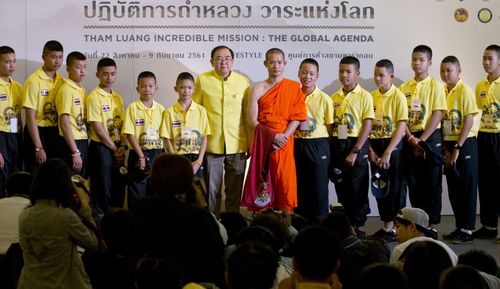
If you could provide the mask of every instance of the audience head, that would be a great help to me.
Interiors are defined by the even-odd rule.
[[[440,279],[440,289],[488,289],[488,288],[479,272],[472,267],[465,265],[457,265],[457,266],[446,269],[443,273]]]
[[[487,253],[486,251],[478,249],[472,249],[465,252],[458,256],[458,264],[467,265],[472,267],[479,271],[495,276],[497,273],[497,263],[494,257]]]
[[[262,226],[270,230],[273,234],[279,247],[279,249],[283,249],[288,243],[286,232],[287,228],[281,216],[276,212],[272,210],[265,210],[256,215],[249,225],[254,226]]]
[[[343,240],[354,235],[354,230],[347,215],[342,211],[337,211],[327,214],[326,217],[321,221],[320,225],[324,227],[333,233],[339,240]]]
[[[370,265],[363,269],[358,279],[358,285],[354,288],[361,289],[406,289],[408,286],[406,277],[404,273],[399,269],[392,265],[379,263]]]
[[[157,195],[161,197],[163,196],[188,194],[193,191],[193,171],[191,163],[187,158],[181,155],[169,154],[164,154],[157,157],[154,161],[152,167],[150,179],[152,188]]]
[[[228,240],[227,245],[235,244],[235,239],[238,234],[244,229],[248,226],[247,220],[240,213],[236,212],[221,212],[220,215],[220,220],[226,229],[228,236]]]
[[[230,289],[269,289],[273,287],[278,265],[278,258],[271,248],[263,243],[258,241],[253,242],[249,241],[238,245],[229,257],[227,264],[227,284]]]
[[[74,200],[76,191],[71,179],[72,174],[68,166],[60,159],[51,159],[40,166],[34,177],[30,193],[31,197],[31,202],[34,206],[39,199],[47,199],[56,201],[57,204],[65,207],[69,207],[74,204]]]
[[[107,242],[109,249],[116,253],[119,253],[124,255],[128,253],[129,247],[129,240],[132,233],[132,215],[128,210],[124,209],[118,209],[114,210],[110,210],[106,212],[101,220],[100,227],[103,235]]]
[[[13,173],[9,175],[6,181],[6,190],[7,196],[19,195],[28,196],[30,195],[30,189],[32,184],[33,178],[33,174],[25,171],[19,171]]]
[[[234,243],[237,245],[247,242],[252,241],[258,241],[268,245],[274,252],[274,253],[278,255],[281,248],[274,235],[268,228],[261,226],[256,225],[252,225],[243,229],[236,237]]]
[[[300,232],[295,239],[292,246],[294,271],[298,273],[298,277],[303,281],[310,281],[323,283],[327,283],[331,282],[331,277],[335,272],[337,268],[340,252],[340,247],[339,242],[333,234],[325,228],[318,226],[312,226]]]
[[[439,279],[442,272],[453,265],[449,255],[443,247],[437,243],[432,241],[417,241],[408,246],[401,256],[399,261],[403,261],[403,269],[408,279],[408,284],[410,289],[419,289],[423,288],[434,289],[439,289]]]
[[[182,272],[180,266],[177,262],[174,257],[168,254],[158,253],[149,253],[142,256],[137,263],[135,270],[135,289],[152,289],[165,288],[180,289],[182,282]]]
[[[413,208],[407,207],[400,210],[394,221],[396,230],[396,236],[397,240],[401,243],[413,238],[420,236],[424,236],[429,234],[429,230],[427,229],[429,221],[429,218],[427,214],[424,210],[417,208]]]

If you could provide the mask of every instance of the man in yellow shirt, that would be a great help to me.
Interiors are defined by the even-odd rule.
[[[498,233],[498,214],[500,214],[500,195],[498,192],[498,181],[500,178],[500,45],[490,45],[485,50],[483,56],[483,67],[488,76],[479,82],[476,87],[476,100],[478,108],[482,111],[481,122],[477,139],[478,143],[478,178],[480,209],[480,220],[483,227],[474,233],[474,238],[494,238]]]
[[[246,164],[247,140],[243,116],[244,96],[250,84],[248,78],[232,70],[234,59],[234,53],[228,46],[216,46],[211,53],[211,64],[214,69],[199,76],[195,83],[195,92],[191,98],[206,109],[212,134],[207,138],[207,147],[205,157],[205,180],[208,190],[209,198],[208,202],[209,210],[216,214],[220,213],[222,183],[224,179],[225,191],[225,211],[232,212],[239,212],[240,203]]]
[[[90,125],[90,131],[89,136],[90,140],[88,156],[89,175],[91,180],[90,187],[93,197],[93,203],[96,213],[100,215],[105,213],[111,207],[122,207],[124,203],[125,187],[123,183],[118,181],[119,176],[113,167],[123,165],[127,143],[125,137],[121,136],[124,113],[122,98],[112,87],[115,82],[117,77],[117,69],[115,61],[109,58],[104,58],[98,61],[96,76],[99,80],[99,84],[96,87],[89,95],[87,99],[87,120]]]
[[[303,216],[312,223],[318,223],[322,217],[328,213],[328,186],[329,182],[328,171],[330,159],[329,144],[329,137],[333,128],[334,116],[333,100],[316,86],[316,82],[319,76],[319,65],[316,60],[309,58],[303,60],[300,65],[298,74],[301,84],[301,88],[304,95],[307,112],[307,121],[301,122],[294,135],[294,153],[296,165],[297,179],[297,183],[298,205],[295,212]]]
[[[5,187],[7,177],[12,173],[18,170],[20,155],[21,151],[19,150],[21,138],[19,137],[21,132],[22,122],[20,110],[21,106],[22,86],[16,81],[11,78],[16,68],[16,58],[14,50],[10,47],[6,46],[0,46],[0,110],[1,112],[0,117],[0,198],[7,196]]]
[[[81,84],[87,74],[87,61],[85,55],[80,52],[75,51],[68,54],[67,59],[67,66],[68,76],[58,93],[55,100],[59,121],[59,135],[62,136],[60,152],[59,153],[61,157],[73,171],[85,178],[87,177],[86,170],[88,146],[88,140],[86,118],[86,93],[85,88]]]
[[[374,71],[374,80],[378,89],[371,92],[373,97],[375,117],[372,127],[369,143],[369,156],[371,164],[372,179],[378,170],[385,170],[388,176],[387,193],[384,197],[376,198],[379,211],[380,219],[384,222],[383,227],[373,235],[382,238],[388,243],[396,241],[394,225],[393,220],[397,215],[401,207],[400,200],[403,185],[402,158],[402,140],[406,127],[406,122],[408,119],[408,113],[406,99],[400,90],[392,84],[394,77],[394,67],[391,61],[387,59],[382,59],[376,63]]]
[[[429,216],[429,226],[437,239],[437,226],[440,222],[442,203],[442,164],[434,162],[432,158],[424,154],[418,142],[425,141],[436,154],[441,154],[441,139],[440,122],[443,114],[447,109],[445,93],[443,84],[429,76],[429,69],[432,63],[432,51],[430,47],[423,45],[419,45],[413,49],[411,65],[414,72],[414,78],[401,85],[400,89],[407,99],[409,117],[407,129],[405,133],[406,142],[404,146],[405,170],[406,170],[410,201],[412,206],[423,209]]]
[[[158,89],[154,73],[147,71],[139,73],[137,91],[139,94],[139,99],[128,106],[125,114],[125,118],[122,133],[126,135],[129,145],[130,151],[128,159],[128,171],[135,185],[129,187],[128,193],[135,197],[139,197],[151,194],[148,184],[147,172],[151,169],[153,161],[156,157],[164,152],[163,147],[163,142],[160,136],[160,129],[164,107],[153,99]]]
[[[367,216],[370,212],[368,197],[368,180],[369,176],[368,155],[368,145],[367,140],[372,126],[372,122],[374,118],[373,99],[370,93],[362,88],[358,83],[360,72],[360,61],[356,58],[349,55],[341,59],[339,66],[339,77],[342,87],[332,95],[335,112],[335,121],[330,146],[331,160],[330,178],[334,182],[339,202],[344,206],[346,214],[355,228],[357,236],[361,239],[367,238],[364,228]]]
[[[27,129],[24,130],[24,150],[25,170],[33,172],[48,159],[58,156],[58,130],[57,113],[55,107],[55,98],[61,85],[64,83],[64,79],[57,71],[63,63],[63,46],[58,41],[50,40],[44,46],[42,55],[43,65],[32,74],[26,81],[24,86],[23,105],[26,115],[26,119]]]

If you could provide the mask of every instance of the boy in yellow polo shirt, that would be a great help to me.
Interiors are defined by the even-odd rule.
[[[16,59],[15,52],[11,47],[5,46],[0,46],[0,111],[2,112],[0,115],[0,171],[0,198],[6,197],[6,191],[5,186],[7,177],[12,173],[18,170],[20,155],[21,151],[19,150],[21,138],[20,139],[21,125],[22,121],[20,112],[21,106],[22,88],[21,84],[11,78],[16,68]]]
[[[476,86],[476,100],[478,108],[482,111],[481,121],[477,139],[478,143],[478,178],[480,209],[480,220],[483,227],[473,233],[475,238],[495,238],[498,233],[498,216],[500,213],[500,195],[498,192],[498,181],[500,178],[500,45],[490,45],[485,50],[483,56],[483,68],[487,74],[486,78],[480,81]]]
[[[86,93],[85,88],[81,84],[87,74],[87,61],[85,55],[80,52],[75,51],[68,54],[66,62],[67,67],[68,77],[60,88],[55,100],[59,121],[59,135],[62,137],[59,155],[68,165],[75,172],[85,178],[87,177],[86,170],[88,146],[88,140],[86,118]]]
[[[328,213],[328,197],[329,193],[328,188],[329,181],[328,174],[328,170],[330,159],[329,144],[328,140],[333,128],[334,116],[333,100],[316,86],[316,82],[319,76],[319,65],[316,60],[309,58],[303,60],[300,65],[298,75],[301,85],[302,91],[305,97],[308,119],[300,124],[294,135],[294,152],[297,176],[297,183],[298,205],[295,212],[303,216],[312,223],[318,223],[322,217]]]
[[[332,95],[335,113],[334,126],[330,146],[331,158],[330,179],[334,182],[339,202],[344,206],[346,214],[355,228],[357,236],[362,239],[366,237],[364,226],[370,210],[368,200],[368,180],[369,176],[368,157],[368,147],[367,140],[372,126],[372,122],[374,118],[373,99],[369,92],[363,89],[358,83],[360,72],[360,61],[356,58],[349,55],[341,59],[339,67],[339,79],[343,87]]]
[[[158,89],[154,73],[147,71],[139,73],[137,91],[139,94],[139,99],[128,106],[125,115],[125,119],[122,133],[126,135],[129,143],[130,151],[128,162],[129,173],[134,182],[134,186],[129,186],[128,192],[133,194],[136,198],[150,193],[148,183],[147,172],[150,168],[155,157],[163,153],[163,142],[159,133],[164,107],[160,104],[153,100],[153,98]]]
[[[406,142],[404,144],[404,163],[411,205],[424,210],[429,216],[429,226],[432,230],[434,237],[437,238],[437,226],[440,222],[441,217],[442,199],[442,164],[433,161],[431,157],[425,155],[418,141],[425,141],[436,154],[441,154],[441,139],[440,122],[447,108],[444,86],[438,81],[429,76],[429,69],[432,63],[432,51],[430,47],[423,45],[419,45],[413,49],[411,65],[414,72],[414,78],[401,85],[400,89],[407,99],[409,117],[407,129],[405,133]]]
[[[210,135],[210,127],[208,121],[207,113],[204,107],[192,101],[191,96],[195,89],[194,82],[194,78],[189,72],[183,72],[178,75],[174,89],[178,94],[178,98],[177,102],[163,113],[163,118],[160,131],[160,135],[164,141],[164,145],[166,153],[181,154],[187,157],[192,163],[194,174],[202,179],[203,177],[203,169],[202,165],[207,143],[207,136]]]
[[[456,230],[442,237],[452,240],[457,245],[473,242],[472,231],[475,225],[477,194],[477,180],[478,176],[477,165],[477,143],[476,136],[477,132],[473,127],[474,115],[479,112],[476,104],[473,90],[460,79],[461,68],[458,59],[454,56],[448,56],[442,59],[440,73],[442,79],[445,83],[448,109],[443,120],[442,130],[444,142],[443,151],[445,155],[445,168],[449,199],[455,216]]]
[[[26,115],[26,121],[27,129],[24,130],[24,150],[25,170],[33,172],[48,159],[58,156],[58,129],[57,114],[55,106],[55,98],[59,89],[64,82],[63,78],[57,71],[63,63],[63,46],[58,41],[52,40],[44,44],[42,56],[43,65],[32,74],[26,81],[24,86],[23,105]]]
[[[117,78],[117,67],[115,61],[109,58],[103,58],[98,61],[96,76],[99,80],[99,84],[92,90],[87,99],[87,120],[90,125],[90,129],[89,136],[90,140],[88,156],[88,160],[89,176],[91,180],[90,187],[94,202],[93,202],[95,214],[102,215],[111,207],[122,207],[124,203],[125,189],[125,183],[118,181],[121,177],[117,173],[116,166],[123,166],[127,140],[121,133],[124,116],[124,109],[121,96],[112,88]]]
[[[377,169],[385,170],[388,176],[389,184],[386,197],[376,198],[380,217],[383,222],[383,228],[377,231],[374,236],[382,238],[387,242],[392,242],[396,241],[395,231],[393,221],[399,211],[401,206],[400,197],[403,184],[402,161],[402,140],[406,127],[406,122],[408,119],[408,111],[405,97],[399,89],[392,84],[394,77],[394,67],[391,61],[387,59],[382,59],[376,63],[374,71],[374,80],[378,89],[371,92],[373,97],[375,116],[369,142],[369,154],[372,172],[372,177]]]

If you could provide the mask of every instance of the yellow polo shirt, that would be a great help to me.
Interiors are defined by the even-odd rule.
[[[406,97],[408,106],[408,127],[411,132],[423,131],[427,123],[430,119],[432,112],[439,109],[445,113],[447,109],[445,90],[443,84],[435,80],[429,76],[419,82],[412,79],[401,85],[400,89]],[[438,128],[440,128],[440,124],[438,124]]]
[[[146,108],[140,99],[138,100],[130,104],[127,108],[122,133],[133,135],[137,140],[142,150],[163,149],[163,142],[160,136],[159,132],[162,120],[162,115],[164,111],[164,107],[155,101],[154,100],[151,108]],[[133,148],[129,142],[129,148]]]
[[[332,96],[334,107],[335,116],[334,125],[333,136],[338,137],[338,132],[337,130],[339,125],[347,125],[347,137],[358,137],[361,129],[363,120],[368,119],[374,119],[373,99],[370,93],[362,88],[358,83],[353,90],[346,95],[345,95],[341,87],[336,93],[335,92]]]
[[[199,154],[202,137],[210,135],[210,128],[207,114],[205,108],[193,101],[186,112],[177,101],[173,106],[165,110],[160,130],[160,137],[172,140],[174,151],[178,154]]]
[[[120,136],[121,134],[124,116],[124,110],[122,98],[114,89],[110,94],[98,86],[88,95],[86,104],[87,108],[87,122],[101,122],[111,138],[116,142],[120,142]],[[89,138],[94,141],[101,142],[101,141],[95,131],[90,126]]]
[[[370,135],[370,139],[375,139],[392,138],[393,133],[397,128],[397,123],[400,121],[408,121],[408,109],[406,99],[404,95],[396,86],[392,85],[390,89],[383,94],[378,89],[371,92],[373,98],[375,118],[372,124],[372,129]]]
[[[451,91],[448,91],[447,87],[445,86],[448,108],[443,120],[444,125],[442,126],[443,134],[443,139],[446,141],[457,141],[459,137],[463,124],[465,116],[478,113],[479,111],[476,104],[474,93],[471,87],[466,84],[461,80],[460,80]],[[477,136],[477,132],[473,126],[469,132],[467,137],[472,137]],[[446,125],[446,121],[450,123],[450,126]]]
[[[11,132],[11,124],[10,119],[17,118],[18,123],[17,130],[19,132],[21,132],[21,109],[22,88],[21,84],[16,81],[12,79],[8,82],[0,78],[0,131],[5,132]]]
[[[487,78],[484,79],[477,84],[476,89],[476,100],[478,108],[482,110],[481,122],[479,131],[484,132],[492,133],[496,133],[500,132],[500,77],[490,83]]]
[[[38,126],[43,127],[47,127],[58,126],[57,117],[57,112],[55,106],[55,98],[59,89],[64,83],[64,78],[58,73],[57,73],[54,81],[43,71],[42,67],[40,67],[28,78],[24,86],[23,107],[24,107],[36,110],[36,114],[35,119]]]
[[[227,79],[224,79],[213,70],[200,75],[196,80],[195,85],[196,89],[192,99],[206,109],[212,134],[208,136],[207,148],[207,152],[219,154],[229,154],[247,152],[247,142],[244,117],[244,99],[245,93],[250,84],[249,79],[242,75],[233,71]]]
[[[334,123],[334,110],[332,98],[318,88],[317,86],[313,91],[313,92],[306,96],[305,101],[308,119],[307,118],[308,126],[308,130],[301,130],[302,122],[295,132],[294,137],[297,138],[311,139],[316,138],[328,138],[329,136],[327,126]]]
[[[61,115],[66,114],[70,116],[70,126],[74,140],[81,140],[88,139],[86,120],[86,93],[85,88],[79,86],[70,79],[66,79],[64,84],[60,88],[55,101],[59,120]],[[63,137],[63,132],[59,121],[59,135]]]

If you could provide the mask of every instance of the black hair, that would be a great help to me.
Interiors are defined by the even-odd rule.
[[[66,58],[66,66],[68,66],[68,67],[72,65],[73,61],[77,61],[77,60],[81,61],[86,60],[86,56],[82,53],[77,51],[72,51],[74,52],[69,53]]]
[[[393,62],[387,59],[382,59],[378,61],[375,66],[378,67],[382,68],[386,68],[386,70],[390,73],[394,73],[394,67]]]
[[[340,211],[328,213],[325,217],[320,223],[321,226],[327,229],[335,235],[339,240],[343,240],[353,235],[353,231],[351,223],[349,217],[345,213]]]
[[[428,60],[432,60],[433,53],[431,48],[429,46],[425,45],[418,45],[413,49],[412,54],[415,53],[425,53],[427,56]]]
[[[179,74],[176,80],[176,83],[183,80],[189,80],[193,82],[195,81],[193,75],[191,73],[187,72],[183,72]]]
[[[116,68],[117,67],[116,63],[113,59],[109,58],[103,58],[99,60],[97,66],[97,71],[104,67],[108,67],[112,66]]]
[[[189,193],[193,191],[193,171],[191,163],[185,156],[172,154],[164,154],[157,157],[154,161],[152,166],[150,180],[152,188],[157,195],[161,197],[161,196],[185,194]]]
[[[254,217],[249,226],[262,226],[270,230],[273,234],[277,242],[280,250],[284,248],[288,241],[286,235],[286,227],[281,217],[278,213],[271,210],[264,210]]]
[[[29,196],[30,192],[30,188],[32,184],[33,178],[33,174],[25,171],[19,171],[13,173],[7,177],[6,184],[6,190],[7,196],[18,195],[22,195]]]
[[[8,46],[0,46],[0,55],[9,54],[15,54],[15,53],[14,49]]]
[[[51,159],[40,166],[34,177],[30,192],[31,198],[31,202],[34,206],[39,199],[47,199],[56,201],[56,203],[64,207],[70,207],[74,201],[75,188],[71,180],[72,173],[66,163],[59,159]]]
[[[350,65],[354,65],[359,72],[360,68],[360,63],[359,59],[353,56],[344,56],[340,61],[339,65],[343,64]]]
[[[457,57],[456,57],[452,55],[448,56],[447,56],[443,59],[441,63],[443,64],[444,63],[449,63],[454,64],[460,67],[460,63]]]
[[[228,236],[228,240],[226,245],[230,245],[235,243],[235,239],[242,230],[248,227],[248,223],[244,216],[238,212],[220,212],[220,221],[226,229]]]
[[[300,67],[301,68],[303,64],[311,64],[315,66],[316,66],[318,73],[319,71],[319,64],[315,59],[311,58],[307,58],[303,60],[302,61],[300,64],[299,69],[300,71]]]
[[[494,257],[483,250],[479,249],[472,249],[463,253],[458,256],[458,264],[468,265],[478,270],[494,276],[497,274],[497,263]]]
[[[221,46],[216,46],[216,47],[212,49],[211,54],[211,59],[213,59],[215,54],[218,50],[225,49],[229,50],[230,54],[231,54],[231,58],[234,58],[234,53],[232,49],[224,45],[219,45]]]
[[[153,78],[155,81],[156,84],[156,77],[154,73],[150,71],[145,71],[141,72],[138,76],[138,77],[137,81],[139,85],[140,80],[146,78]]]
[[[46,42],[43,48],[43,54],[50,52],[63,52],[63,48],[62,44],[58,41],[54,40],[51,40]]]
[[[237,245],[250,241],[254,241],[254,242],[258,241],[268,245],[273,249],[274,254],[279,254],[281,247],[277,241],[272,231],[267,228],[263,226],[256,225],[252,225],[241,230],[236,237],[234,243]]]
[[[454,267],[451,267],[444,271],[441,277],[440,282],[440,289],[487,289],[488,287],[485,282],[481,275],[475,268],[465,265],[458,265]]]
[[[364,268],[361,272],[359,276],[358,281],[355,287],[357,289],[406,289],[408,286],[406,277],[404,273],[399,269],[393,265],[385,264],[381,263],[377,263],[368,266]]]
[[[268,50],[265,54],[265,58],[266,62],[267,60],[269,56],[269,55],[274,54],[281,54],[283,56],[283,60],[285,60],[285,55],[284,51],[278,48],[272,48]]]
[[[140,257],[135,268],[135,282],[138,289],[154,289],[161,288],[178,289],[182,288],[182,270],[180,265],[177,261],[174,256],[168,253],[160,252],[155,252],[153,253],[149,252]]]
[[[488,45],[490,46],[486,47],[485,51],[487,50],[494,51],[496,52],[499,58],[500,58],[500,46],[495,44],[491,44],[493,45]]]

